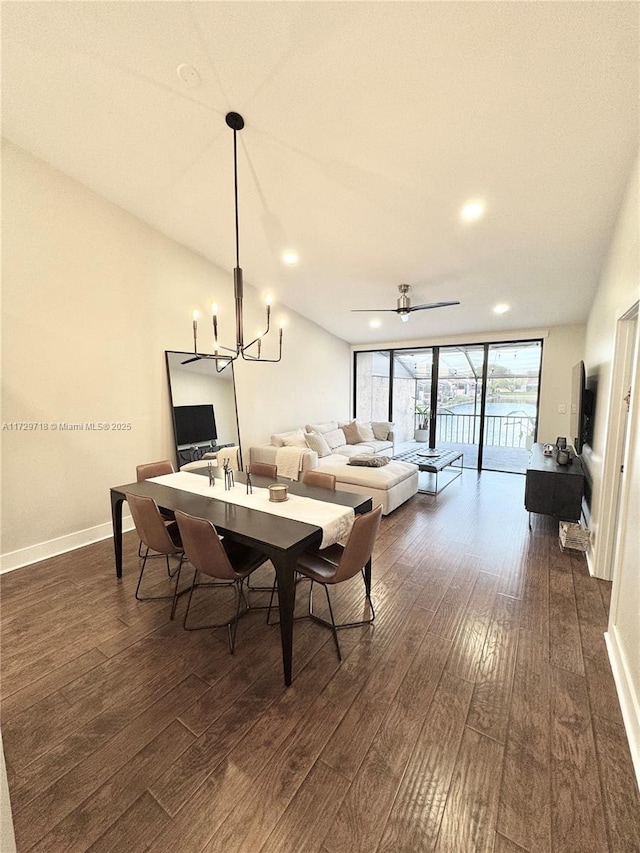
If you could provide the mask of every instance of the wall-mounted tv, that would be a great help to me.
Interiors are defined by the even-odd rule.
[[[572,376],[571,411],[570,430],[574,448],[577,455],[581,454],[585,444],[590,444],[592,440],[592,429],[594,402],[594,393],[587,388],[584,362],[580,361],[574,366]]]
[[[213,405],[209,404],[174,407],[174,414],[177,446],[190,445],[208,441],[213,442],[217,439],[217,433]]]

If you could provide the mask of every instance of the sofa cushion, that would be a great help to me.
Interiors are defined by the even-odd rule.
[[[389,461],[388,457],[382,455],[368,454],[360,454],[350,458],[348,462],[349,465],[368,467],[374,467],[378,468],[387,465]]]
[[[357,422],[357,427],[361,442],[370,442],[375,440],[375,436],[372,428],[370,423],[361,423]]]
[[[325,457],[331,454],[331,450],[324,436],[321,433],[314,432],[305,434],[305,440],[308,447],[316,452],[319,458]]]
[[[369,487],[381,490],[389,489],[415,475],[417,489],[417,478],[418,466],[393,459],[387,465],[380,468],[372,468],[349,465],[344,459],[342,464],[334,462],[335,457],[329,457],[319,463],[317,470],[326,470],[336,475],[338,490],[341,482],[365,488]]]
[[[371,448],[372,452],[377,454],[385,452],[389,455],[393,455],[393,446],[392,442],[386,440],[384,441],[375,440],[366,442],[366,447]],[[365,444],[360,444],[359,447],[362,448],[363,453],[369,452],[365,448]]]
[[[331,450],[334,450],[339,447],[347,444],[346,438],[343,430],[338,428],[323,433],[324,438]]]
[[[392,430],[395,425],[391,422],[372,422],[371,426],[374,433],[375,438],[378,440],[387,440],[389,434]]]
[[[343,457],[350,457],[363,454],[364,453],[373,453],[372,449],[369,445],[359,444],[357,445],[342,445],[333,449],[332,448],[332,453],[337,454]]]
[[[304,432],[300,427],[299,429],[290,431],[284,433],[276,434],[272,434],[270,440],[272,445],[276,447],[281,447],[285,446],[284,438],[298,435],[302,441],[304,446]]]

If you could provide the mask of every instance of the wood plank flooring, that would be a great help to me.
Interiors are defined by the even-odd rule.
[[[374,626],[340,632],[344,662],[339,663],[330,633],[305,619],[294,626],[294,685],[283,687],[278,628],[266,626],[264,611],[255,610],[240,622],[235,656],[229,654],[224,631],[184,632],[180,618],[170,624],[168,601],[137,602],[133,596],[138,570],[136,535],[126,534],[124,579],[117,583],[109,540],[2,576],[2,727],[18,851],[151,851],[155,853],[359,853],[632,853],[640,851],[640,801],[604,642],[610,585],[590,578],[582,555],[558,549],[556,523],[538,516],[530,533],[523,504],[524,478],[517,474],[467,471],[438,496],[419,495],[383,520],[373,562]],[[337,616],[356,618],[363,605],[358,581],[334,591]],[[168,584],[162,560],[156,560],[148,580],[159,594]],[[202,614],[229,604],[218,591],[197,606]],[[300,584],[298,606],[303,612],[306,585]]]

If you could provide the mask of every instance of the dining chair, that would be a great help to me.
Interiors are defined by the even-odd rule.
[[[342,659],[337,633],[340,629],[363,626],[372,623],[376,617],[369,589],[366,582],[365,567],[371,557],[380,525],[383,507],[379,505],[368,513],[357,515],[345,545],[338,543],[322,550],[308,550],[301,553],[298,558],[296,571],[311,581],[309,593],[309,609],[305,617],[331,629],[339,658]],[[354,622],[336,624],[334,617],[328,586],[351,580],[359,572],[362,576],[365,586],[365,595],[371,614],[370,618]],[[313,612],[313,587],[314,583],[322,584],[325,592],[331,622],[323,619]],[[274,583],[267,618],[268,623],[274,595],[276,588]]]
[[[137,482],[141,482],[148,479],[166,474],[174,473],[175,470],[173,464],[170,460],[163,460],[163,461],[141,464],[136,466],[136,472]]]
[[[126,497],[136,529],[141,542],[145,546],[146,550],[142,558],[142,564],[135,594],[136,599],[141,601],[148,600],[172,599],[172,605],[170,619],[174,618],[177,603],[180,574],[184,558],[184,552],[176,522],[163,518],[157,504],[153,498],[128,493]],[[175,579],[175,588],[173,593],[169,595],[143,596],[140,592],[141,585],[147,562],[150,556],[149,551],[165,557],[168,575],[170,579]],[[177,568],[172,572],[170,566],[170,557],[177,557],[179,560]]]
[[[138,483],[151,478],[173,473],[175,472],[173,464],[169,459],[161,461],[141,464],[136,466],[136,479]],[[169,522],[174,521],[174,515],[172,511],[161,508],[160,512],[163,518]],[[138,546],[138,557],[143,558],[141,540]]]
[[[336,475],[330,473],[313,470],[308,470],[303,473],[302,482],[307,485],[320,487],[335,490],[336,486]]]
[[[184,616],[183,625],[186,630],[200,630],[227,627],[230,652],[234,653],[238,619],[251,609],[244,594],[243,583],[249,575],[267,561],[267,556],[256,549],[233,541],[228,538],[220,539],[214,526],[209,520],[192,516],[180,511],[176,511],[176,518],[186,557],[194,569],[194,575]],[[215,624],[187,625],[188,617],[195,589],[202,587],[220,587],[233,586],[236,601],[235,614],[231,620]],[[200,574],[205,575],[213,580],[207,582],[197,582]],[[241,613],[240,606],[243,599],[245,603],[245,609]]]
[[[249,473],[254,476],[261,476],[276,479],[277,477],[277,465],[275,464],[258,462],[252,462],[249,467]]]

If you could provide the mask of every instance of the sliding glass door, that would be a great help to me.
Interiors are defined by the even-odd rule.
[[[491,470],[525,472],[530,448],[534,442],[537,431],[542,346],[540,341],[488,345],[486,402],[484,424],[483,468]]]
[[[360,352],[355,354],[354,411],[360,420],[393,420],[397,452],[413,449],[418,443],[440,450],[456,450],[464,453],[464,467],[525,473],[529,447],[536,440],[542,341],[529,341]]]
[[[482,441],[482,401],[485,345],[468,346],[438,348],[438,366],[436,428],[436,446],[441,449],[458,450],[464,453],[464,467],[479,467],[479,451]]]

